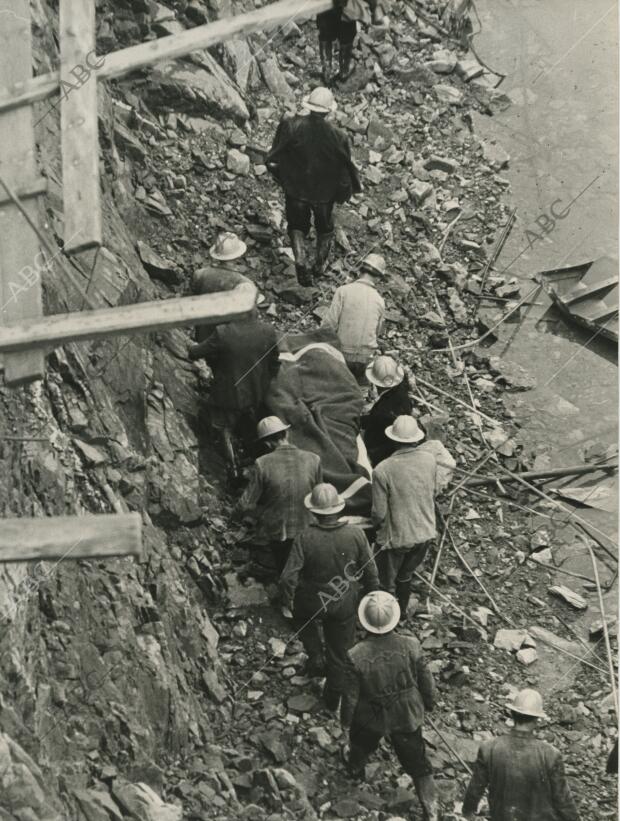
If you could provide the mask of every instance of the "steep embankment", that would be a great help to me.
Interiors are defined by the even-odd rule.
[[[50,356],[46,381],[25,390],[1,389],[0,437],[0,451],[0,500],[4,517],[138,509],[146,520],[143,561],[63,562],[38,568],[0,565],[0,603],[4,615],[0,637],[0,807],[10,819],[160,819],[189,818],[382,818],[417,807],[408,781],[384,752],[368,769],[369,787],[358,789],[341,772],[337,723],[320,712],[313,685],[300,674],[304,656],[288,625],[267,607],[261,586],[241,586],[232,571],[246,559],[244,530],[231,525],[219,458],[200,434],[200,375],[186,360],[188,333],[177,331],[67,347]],[[472,133],[470,108],[491,111],[502,99],[468,62],[456,66],[456,48],[431,26],[433,3],[395,7],[391,30],[378,29],[360,37],[357,74],[339,94],[338,120],[351,136],[367,189],[357,202],[340,209],[338,261],[314,292],[299,288],[291,277],[280,197],[261,162],[283,108],[294,106],[318,78],[314,23],[288,26],[273,39],[258,35],[99,88],[106,247],[74,263],[55,261],[44,279],[47,312],[84,308],[68,270],[101,306],[188,292],[191,272],[201,265],[219,228],[237,230],[249,243],[248,265],[267,297],[266,310],[281,330],[311,327],[335,284],[371,248],[381,249],[389,262],[387,339],[419,376],[470,403],[463,366],[482,410],[505,426],[505,433],[482,421],[487,441],[499,446],[509,468],[532,462],[501,399],[507,386],[527,387],[527,378],[481,352],[456,365],[429,352],[452,335],[473,338],[479,333],[474,306],[484,260],[506,220],[505,182],[497,173],[508,158]],[[443,696],[436,720],[460,755],[471,762],[479,738],[504,726],[503,691],[542,676],[492,644],[445,606],[411,622],[433,660]],[[572,640],[565,605],[546,600],[547,574],[518,563],[530,546],[530,526],[509,499],[458,497],[454,505],[453,534],[467,561],[501,600],[501,613],[521,625],[538,624]],[[554,722],[544,734],[564,749],[585,818],[600,817],[612,800],[611,786],[598,777],[611,728],[601,697],[607,693],[604,674],[583,667],[576,682],[547,705]],[[229,4],[123,2],[98,3],[99,53],[231,13]],[[42,167],[50,182],[47,210],[50,233],[62,236],[58,114],[38,104],[38,141]],[[427,392],[427,399],[451,412],[444,431],[461,469],[471,469],[487,449],[476,420],[449,398]],[[450,552],[438,575],[439,590],[475,619],[487,621],[491,640],[503,617],[479,610],[490,603]],[[462,794],[463,770],[432,731],[428,736],[447,807]],[[38,73],[56,63],[54,5],[35,4]],[[500,301],[519,291],[507,276],[488,278]],[[135,783],[151,785],[169,804],[157,809],[157,799]]]

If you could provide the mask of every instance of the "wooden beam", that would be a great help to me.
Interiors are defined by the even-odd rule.
[[[245,282],[229,291],[197,296],[174,298],[74,313],[51,315],[33,322],[0,327],[0,353],[7,354],[32,348],[53,348],[66,343],[112,336],[161,330],[173,327],[201,324],[220,324],[247,316],[256,304],[257,289],[253,283]],[[5,368],[9,357],[5,355]]]
[[[140,557],[142,549],[142,520],[140,514],[135,512],[126,514],[109,514],[76,516],[0,519],[0,563],[37,560],[63,560],[92,559],[131,555]]]
[[[9,319],[17,322],[41,317],[42,312],[41,280],[36,273],[36,259],[40,249],[38,240],[14,202],[5,202],[0,208],[0,325],[6,324]],[[36,164],[32,108],[26,107],[0,115],[0,144],[1,174],[9,186],[14,188],[35,186],[39,180]],[[29,0],[3,0],[3,13],[0,18],[0,80],[7,86],[32,76],[31,30]],[[39,349],[8,355],[4,358],[4,378],[7,385],[16,385],[42,378],[45,370],[44,354]],[[36,198],[28,198],[22,206],[33,221],[38,221],[38,204]]]
[[[102,244],[102,223],[100,199],[98,125],[97,114],[97,85],[86,58],[95,52],[95,0],[60,0],[60,31],[61,83],[69,83],[70,90],[61,97],[61,134],[65,254],[77,253]]]
[[[184,32],[122,49],[105,56],[103,65],[94,72],[98,80],[123,76],[137,69],[163,61],[182,57],[194,51],[206,48],[236,37],[242,38],[256,31],[268,31],[281,26],[290,21],[312,17],[333,7],[332,0],[280,0],[253,11],[220,20],[190,29]],[[0,111],[9,109],[46,98],[57,92],[60,84],[59,72],[51,72],[0,96]]]

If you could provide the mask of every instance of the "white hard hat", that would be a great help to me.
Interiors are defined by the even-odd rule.
[[[402,415],[397,417],[394,423],[385,429],[386,436],[394,441],[401,443],[415,443],[423,440],[425,436],[424,432],[420,429],[416,419],[409,415]]]
[[[368,381],[380,387],[390,388],[398,385],[403,381],[405,374],[404,368],[391,357],[386,355],[382,355],[375,358],[368,366],[365,373]]]
[[[514,700],[509,705],[509,709],[513,712],[521,715],[539,718],[545,718],[546,716],[543,710],[543,702],[542,697],[537,690],[526,688],[519,691]]]
[[[229,261],[241,257],[247,249],[246,245],[235,233],[229,232],[224,232],[219,235],[215,243],[210,249],[210,256],[214,259],[222,261]]]
[[[369,268],[374,272],[384,276],[386,272],[386,263],[384,258],[381,254],[370,253],[363,259],[362,267]]]
[[[257,426],[257,439],[263,439],[289,429],[290,425],[284,423],[278,416],[273,415],[264,418],[260,420]]]
[[[360,622],[367,631],[377,634],[384,634],[393,630],[399,622],[401,613],[399,604],[395,597],[386,591],[377,590],[366,595],[359,604],[358,615]]]
[[[322,87],[317,87],[308,95],[303,99],[302,106],[308,110],[320,113],[329,113],[337,110],[337,104],[332,93],[328,88]]]
[[[326,483],[320,483],[315,486],[310,494],[305,497],[304,502],[305,506],[312,512],[319,515],[328,515],[340,512],[345,506],[345,502],[332,484]]]

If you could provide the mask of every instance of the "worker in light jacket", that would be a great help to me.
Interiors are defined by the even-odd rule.
[[[344,203],[361,190],[359,174],[352,160],[350,143],[345,133],[328,122],[327,117],[338,107],[330,89],[318,86],[303,100],[303,107],[310,113],[306,116],[284,117],[278,125],[271,150],[266,159],[266,166],[284,190],[286,218],[300,284],[311,285],[313,281],[311,268],[306,261],[305,239],[309,232],[313,218],[317,237],[314,273],[319,276],[325,272],[332,245],[334,232],[333,210],[335,203]]]
[[[388,737],[405,772],[411,776],[422,807],[425,821],[438,821],[438,802],[432,767],[426,752],[422,731],[425,713],[433,709],[436,698],[435,685],[419,642],[415,637],[393,632],[400,620],[399,604],[392,595],[383,591],[374,591],[363,598],[358,609],[359,620],[368,635],[349,651],[348,685],[341,709],[341,723],[349,733],[349,753],[345,760],[352,775],[362,778],[368,757],[377,750],[382,738]]]

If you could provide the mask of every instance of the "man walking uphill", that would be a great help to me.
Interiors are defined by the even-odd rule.
[[[416,445],[425,438],[413,416],[400,415],[385,431],[387,437],[397,444],[397,449],[394,454],[378,464],[373,472],[372,487],[372,522],[378,527],[376,559],[382,587],[397,597],[403,619],[406,614],[414,571],[423,560],[430,544],[436,535],[436,523],[434,501],[436,491],[437,471],[436,459],[432,453],[416,449]]]
[[[426,664],[420,643],[414,636],[393,633],[401,614],[398,604],[392,595],[383,591],[374,591],[364,597],[359,606],[359,619],[368,636],[349,650],[350,663],[347,692],[341,711],[341,723],[349,732],[350,749],[347,765],[353,775],[363,777],[366,760],[378,747],[383,736],[389,738],[400,763],[412,779],[421,804],[425,821],[438,821],[438,804],[431,764],[427,756],[422,731],[425,712],[433,709],[436,694],[432,675]]]
[[[519,692],[510,708],[515,725],[510,733],[482,743],[463,805],[463,817],[472,819],[484,792],[488,788],[491,821],[579,821],[579,815],[565,777],[561,754],[550,745],[534,737],[533,732],[539,718],[544,718],[542,698],[536,690],[524,689]]]
[[[325,653],[326,682],[323,695],[326,706],[335,711],[344,692],[348,650],[352,647],[355,639],[356,611],[360,596],[360,580],[366,591],[377,589],[378,583],[377,571],[365,534],[360,527],[340,521],[339,516],[345,504],[332,484],[317,484],[304,502],[316,518],[315,522],[296,538],[280,582],[284,598],[291,604],[295,620],[299,626],[299,634],[308,655],[308,672],[320,675],[323,671],[323,653]],[[319,631],[320,623],[323,627],[324,652]]]
[[[312,215],[317,236],[316,257],[314,272],[318,275],[324,273],[331,248],[334,230],[333,209],[335,203],[344,203],[361,190],[358,172],[351,158],[350,144],[346,135],[327,121],[327,116],[338,108],[333,95],[327,88],[317,87],[303,102],[303,107],[311,113],[307,116],[284,117],[278,125],[271,150],[266,159],[266,165],[284,190],[286,216],[299,282],[303,285],[312,285],[312,279],[305,253],[305,239],[310,229]]]

